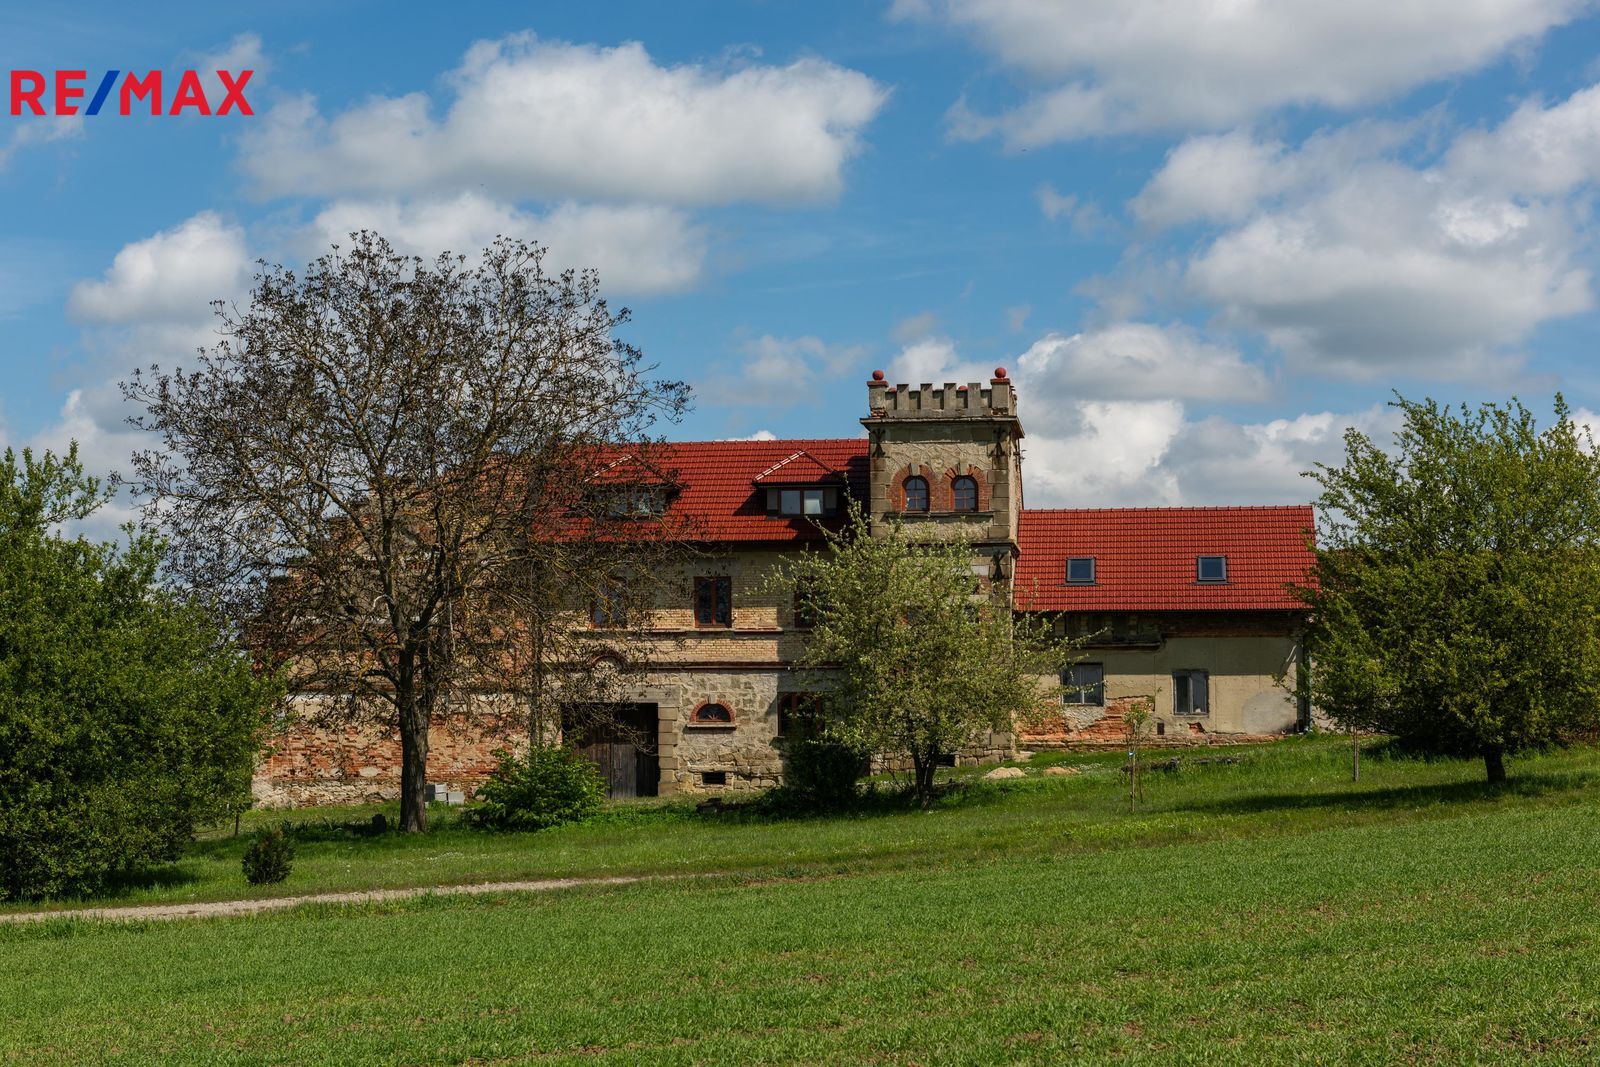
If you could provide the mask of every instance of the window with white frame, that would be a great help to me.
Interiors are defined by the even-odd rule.
[[[1185,716],[1205,715],[1209,713],[1209,679],[1207,670],[1183,669],[1173,671],[1174,714]]]
[[[796,487],[792,488],[771,488],[766,491],[766,509],[769,514],[790,516],[794,515],[819,516],[836,514],[838,510],[838,489],[829,487],[814,488]]]
[[[1104,707],[1104,669],[1101,663],[1078,663],[1070,665],[1063,673],[1062,680],[1064,688],[1063,702],[1068,705]]]

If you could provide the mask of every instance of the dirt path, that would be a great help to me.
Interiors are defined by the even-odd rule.
[[[551,891],[565,888],[629,884],[644,881],[659,880],[664,876],[626,876],[603,878],[565,878],[324,893],[287,897],[177,904],[86,908],[0,914],[0,923],[37,922],[60,918],[98,919],[115,921],[172,920],[209,917],[246,915],[322,903],[357,903],[404,899],[427,895],[449,896]]]

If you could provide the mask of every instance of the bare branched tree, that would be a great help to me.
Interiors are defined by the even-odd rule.
[[[401,828],[422,831],[430,726],[449,714],[501,718],[539,742],[561,704],[600,699],[615,670],[588,670],[598,657],[626,670],[631,634],[689,531],[674,528],[665,505],[674,487],[652,430],[686,410],[687,386],[656,378],[639,351],[615,336],[629,313],[609,310],[593,272],[546,274],[540,246],[502,238],[474,259],[446,254],[431,262],[396,254],[382,237],[363,231],[298,274],[263,263],[247,308],[216,304],[223,340],[199,353],[195,368],[137,373],[122,391],[146,410],[132,422],[157,437],[160,446],[135,454],[133,485],[172,544],[171,575],[206,597],[254,647],[286,668],[291,691],[321,694],[319,716],[341,722],[370,717],[399,732],[402,751]]]

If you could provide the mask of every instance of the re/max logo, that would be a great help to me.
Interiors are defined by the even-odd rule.
[[[180,115],[187,110],[200,115],[254,114],[243,92],[254,71],[214,71],[224,95],[214,110],[198,71],[181,71],[167,109],[163,110],[163,71],[147,71],[142,77],[135,71],[107,70],[84,108],[77,103],[86,97],[87,72],[83,70],[53,70],[53,80],[40,71],[11,70],[9,80],[11,117],[25,114],[70,116],[81,114],[92,116],[99,114],[115,89],[118,115],[132,115],[136,100],[153,115]]]

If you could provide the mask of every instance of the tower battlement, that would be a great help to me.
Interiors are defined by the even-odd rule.
[[[1023,436],[1014,387],[1004,368],[997,368],[989,383],[890,385],[882,370],[874,371],[868,384],[869,414],[860,420],[869,438],[870,497],[868,511],[875,534],[897,527],[914,530],[914,536],[925,538],[965,537],[973,544],[975,571],[998,581],[1009,578],[1017,553],[1017,533],[1022,502],[1020,441]]]
[[[997,368],[995,376],[987,386],[977,382],[960,385],[951,381],[938,387],[931,383],[890,385],[881,371],[875,371],[872,380],[868,382],[870,418],[975,418],[1016,417],[1015,391],[1004,368]]]

